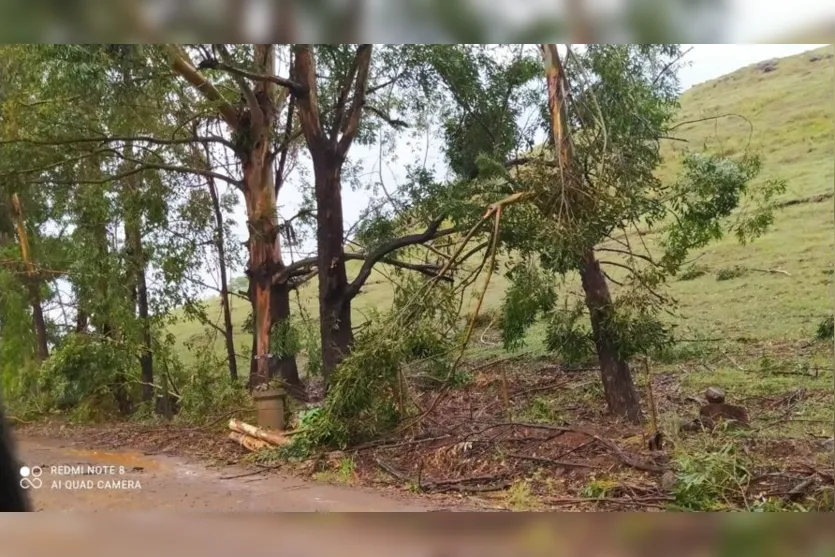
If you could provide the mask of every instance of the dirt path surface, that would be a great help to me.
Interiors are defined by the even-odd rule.
[[[132,451],[88,449],[76,442],[38,437],[18,436],[17,444],[21,463],[31,469],[29,480],[41,469],[41,488],[29,490],[35,510],[42,511],[174,510],[215,511],[367,512],[423,512],[435,510],[428,502],[409,500],[363,489],[313,483],[279,474],[273,471],[256,474],[235,465],[213,470],[197,462],[184,459]]]

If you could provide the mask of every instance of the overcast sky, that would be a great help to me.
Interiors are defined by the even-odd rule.
[[[680,70],[681,83],[684,90],[703,82],[714,79],[748,65],[772,58],[787,56],[816,48],[823,45],[685,45],[693,47],[685,59],[691,63]],[[404,141],[396,150],[401,163],[384,164],[383,177],[387,189],[391,191],[405,175],[404,164],[414,161],[416,156],[423,156],[422,149],[417,154],[415,147],[406,145]],[[369,197],[367,193],[362,191],[355,192],[346,187],[343,192],[344,214],[347,229],[358,218],[362,210],[368,206]],[[296,188],[286,187],[281,193],[279,200],[279,213],[287,219],[296,212],[301,201],[301,195]],[[352,149],[351,154],[355,160],[362,160],[366,170],[370,171],[378,168],[378,150],[356,146]],[[430,144],[430,165],[434,160],[436,170],[443,174],[443,162],[437,147]],[[239,234],[245,239],[243,207],[239,207]],[[378,176],[370,175],[368,180],[379,180]]]
[[[768,59],[788,56],[816,48],[823,45],[802,44],[782,45],[765,44],[749,45],[685,45],[693,47],[685,59],[691,63],[679,71],[683,91],[703,82],[717,78],[741,68]],[[423,157],[424,146],[407,145],[404,140],[396,148],[399,162],[385,163],[382,175],[386,188],[390,191],[396,188],[399,182],[405,178],[404,165]],[[369,203],[369,193],[362,191],[353,191],[345,185],[342,195],[346,230],[355,222]],[[279,212],[284,219],[296,214],[302,198],[299,188],[293,187],[292,181],[282,190],[279,200]],[[361,160],[366,171],[378,171],[378,149],[355,146],[351,151],[352,160]],[[429,144],[429,166],[434,166],[438,175],[445,174],[445,167],[435,139],[436,146]],[[238,224],[237,233],[241,240],[247,239],[243,202],[237,208],[235,217]],[[215,270],[203,278],[207,284],[219,284],[219,276]],[[379,181],[379,173],[367,176],[369,181]],[[815,0],[793,0],[801,5]],[[240,276],[242,269],[233,271],[233,276]],[[307,250],[312,250],[312,246],[307,246]],[[739,0],[746,3],[750,0]]]

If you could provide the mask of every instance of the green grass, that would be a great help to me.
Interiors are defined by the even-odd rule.
[[[807,200],[782,208],[769,232],[749,246],[742,246],[732,237],[723,240],[694,255],[705,273],[690,280],[671,280],[667,291],[678,301],[679,325],[693,337],[699,335],[732,338],[747,337],[764,343],[813,339],[821,319],[832,312],[833,231],[835,227],[832,198],[810,201],[812,197],[832,194],[835,177],[835,113],[832,57],[810,63],[812,53],[833,53],[831,46],[779,60],[777,70],[764,74],[754,65],[695,87],[682,95],[679,122],[703,120],[678,127],[672,134],[688,142],[669,142],[664,146],[667,162],[658,175],[665,180],[674,180],[679,164],[676,157],[684,147],[736,155],[747,147],[760,151],[764,158],[764,178],[779,177],[787,179],[789,187],[780,202]],[[374,272],[365,289],[353,304],[355,326],[363,321],[369,307],[385,308],[391,298],[392,288],[386,277],[388,269],[384,266]],[[251,340],[240,328],[248,312],[248,302],[235,298],[232,302],[238,354],[248,354]],[[182,320],[171,327],[187,359],[184,342],[201,335],[201,325]],[[496,309],[500,304],[506,283],[497,273],[489,286],[484,310]],[[309,284],[300,292],[301,304],[311,319],[316,319],[315,284]],[[580,293],[577,276],[569,276],[561,290],[561,297]],[[529,334],[529,345],[536,350],[542,345],[543,327],[538,323]],[[747,272],[727,280],[716,280],[716,272],[738,266]],[[210,298],[207,306],[219,316],[219,301]],[[357,273],[359,263],[349,262],[349,276]],[[651,235],[645,238],[651,250],[658,238]],[[624,274],[614,268],[610,274],[616,279]],[[483,276],[471,290],[479,290],[483,284]],[[224,351],[220,337],[216,343],[218,352]],[[739,115],[715,119],[711,117],[724,114]]]

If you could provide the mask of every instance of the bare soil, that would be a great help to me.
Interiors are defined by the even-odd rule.
[[[664,510],[674,502],[669,477],[675,470],[674,458],[686,449],[710,450],[709,445],[731,442],[756,465],[749,470],[749,485],[741,486],[735,504],[743,508],[762,494],[799,501],[833,484],[832,464],[821,451],[821,424],[791,417],[798,404],[831,400],[831,393],[797,389],[769,396],[735,397],[752,414],[752,424],[742,432],[678,433],[678,422],[698,416],[700,393],[685,392],[672,372],[654,375],[652,391],[659,418],[658,429],[663,432],[659,448],[651,421],[635,427],[608,416],[595,369],[566,370],[552,364],[503,360],[471,369],[472,381],[464,387],[445,390],[412,388],[411,399],[425,414],[390,437],[295,464],[257,465],[245,450],[227,439],[224,415],[206,427],[124,424],[90,427],[74,427],[58,423],[25,425],[16,431],[26,466],[107,464],[125,467],[128,471],[122,479],[140,481],[141,489],[42,489],[33,495],[38,509],[170,509],[300,511],[569,510]],[[777,430],[790,421],[806,431],[787,436]],[[831,436],[831,425],[826,425],[822,436]],[[46,474],[43,479],[71,480]]]
[[[359,488],[349,488],[306,481],[273,471],[256,474],[239,466],[208,467],[191,459],[136,451],[91,449],[83,442],[71,442],[65,439],[44,438],[18,434],[18,447],[21,462],[30,468],[41,467],[42,488],[29,490],[35,509],[41,511],[175,510],[210,511],[379,512],[424,511],[434,510],[429,504]],[[89,466],[100,466],[94,474],[78,473],[79,469],[87,471]],[[61,465],[73,468],[60,469]]]

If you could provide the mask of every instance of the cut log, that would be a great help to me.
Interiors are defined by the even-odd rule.
[[[263,449],[272,448],[273,446],[265,441],[249,436],[243,433],[233,431],[229,433],[229,439],[249,450],[255,452],[259,451]]]
[[[230,419],[229,423],[229,427],[233,432],[237,432],[265,442],[274,446],[283,446],[291,441],[279,432],[273,432],[256,427],[236,419]]]

